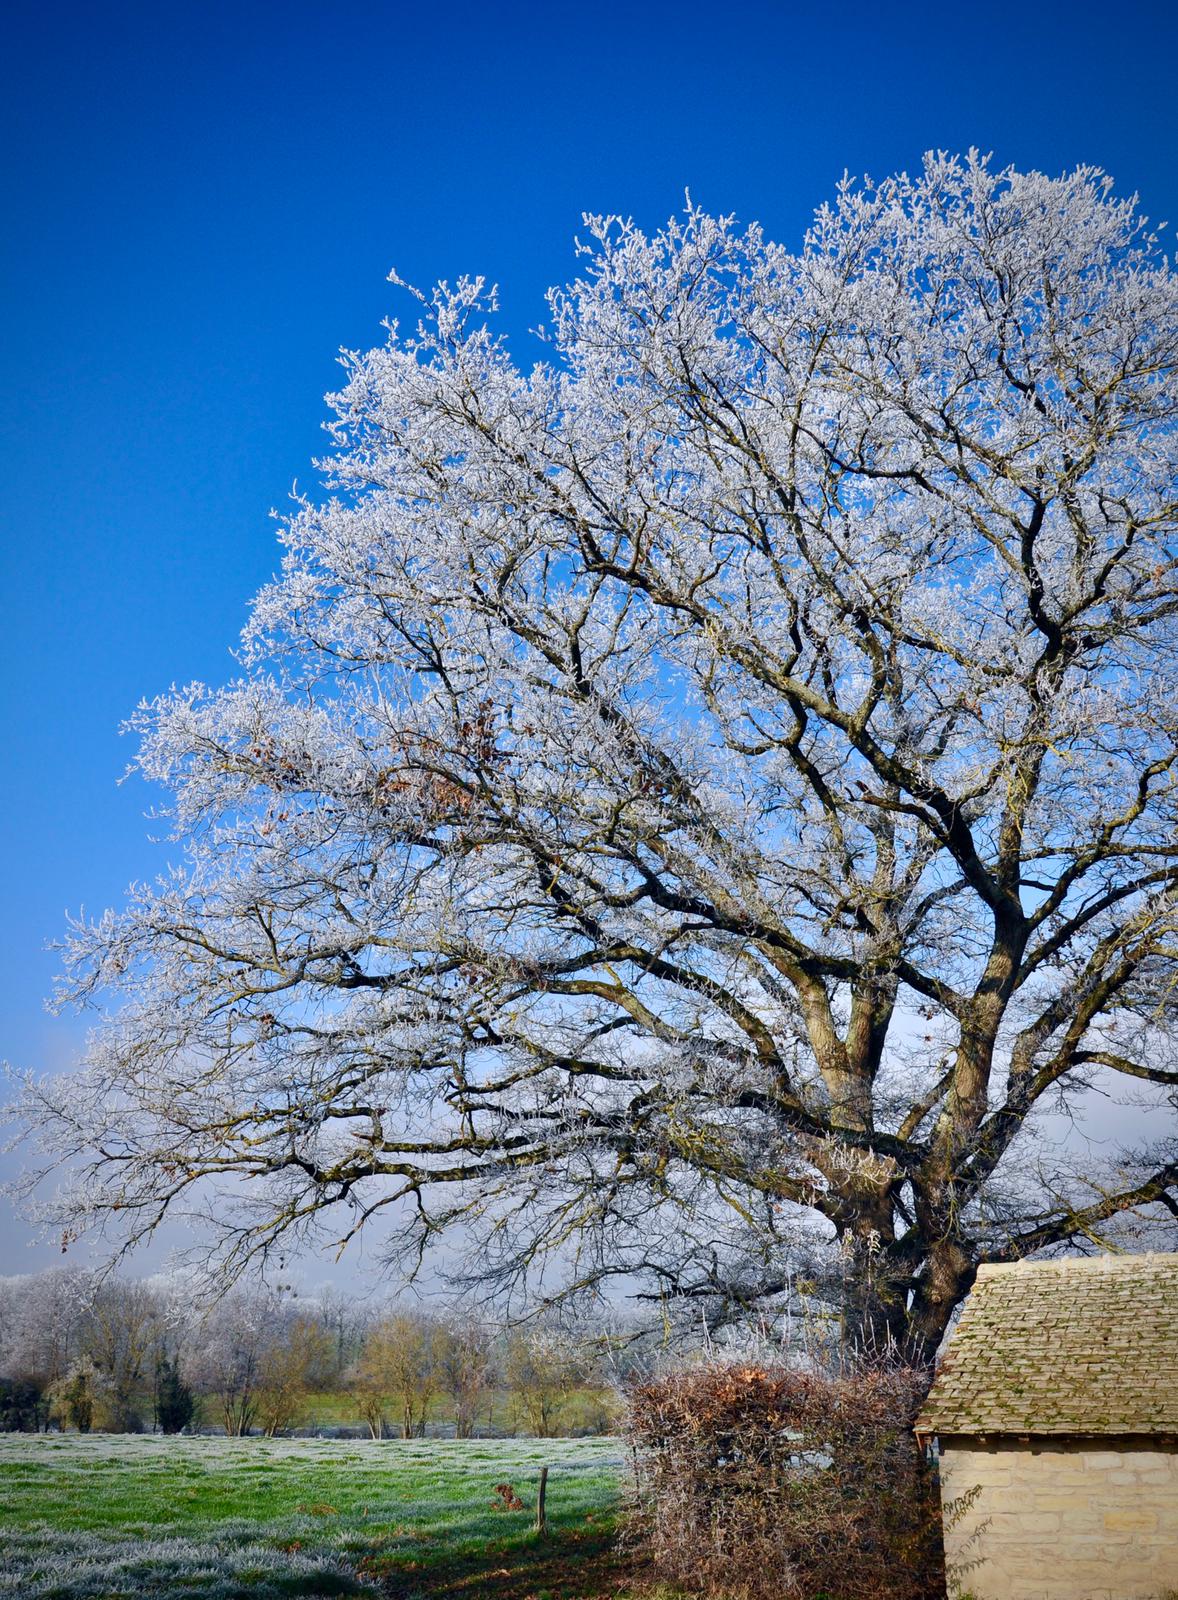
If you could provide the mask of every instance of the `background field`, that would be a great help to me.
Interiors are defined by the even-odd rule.
[[[326,1597],[380,1593],[404,1597],[535,1597],[620,1595],[628,1578],[613,1545],[625,1469],[618,1440],[358,1441],[0,1435],[0,1595],[32,1600],[120,1600],[124,1597],[194,1596],[201,1600],[275,1600],[281,1596]],[[538,1540],[532,1528],[539,1469],[549,1465],[548,1538]],[[497,1483],[511,1482],[525,1505],[522,1511],[492,1510]]]

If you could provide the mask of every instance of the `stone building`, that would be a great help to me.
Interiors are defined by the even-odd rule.
[[[1171,1594],[1178,1600],[1178,1255],[1151,1254],[982,1267],[916,1426],[918,1436],[938,1439],[947,1565],[960,1593],[984,1600],[1157,1600]]]

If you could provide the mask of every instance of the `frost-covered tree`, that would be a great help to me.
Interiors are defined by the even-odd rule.
[[[70,940],[67,996],[126,999],[96,1035],[83,1076],[29,1087],[26,1109],[64,1160],[87,1163],[64,1226],[117,1215],[136,1237],[216,1180],[234,1180],[219,1210],[230,1265],[324,1227],[345,1238],[383,1212],[409,1255],[458,1223],[483,1240],[482,1270],[509,1276],[548,1260],[582,1287],[620,1279],[671,1304],[778,1306],[799,1289],[799,1249],[839,1244],[832,1281],[864,1334],[934,1344],[980,1263],[1101,1238],[1107,1226],[1176,1209],[1174,986],[1178,974],[1177,285],[1155,236],[1095,169],[1054,179],[936,156],[916,176],[841,188],[795,252],[694,209],[651,238],[627,222],[589,219],[580,278],[552,295],[541,363],[522,369],[493,330],[494,297],[475,279],[421,297],[416,330],[346,360],[323,501],[302,500],[284,525],[284,572],[256,601],[240,680],[220,692],[195,685],[142,707],[139,770],[165,788],[185,864]],[[1074,1160],[1053,1116],[1121,1089],[1154,1096],[1153,1131],[1133,1150]]]
[[[109,1387],[106,1425],[113,1431],[142,1431],[145,1395],[159,1355],[164,1329],[164,1306],[152,1285],[114,1276],[92,1282],[84,1301],[81,1341],[83,1351],[104,1375]]]
[[[238,1286],[189,1327],[180,1365],[182,1377],[196,1396],[209,1396],[228,1437],[248,1437],[258,1417],[268,1355],[284,1334],[287,1317],[278,1296],[256,1288],[248,1289]]]
[[[88,1320],[87,1309],[95,1288],[93,1275],[82,1270],[56,1269],[37,1274],[17,1276],[0,1281],[0,1369],[5,1376],[34,1379],[42,1390],[64,1377],[73,1363],[87,1351]]]
[[[74,1427],[81,1434],[89,1434],[96,1424],[101,1427],[109,1420],[114,1403],[111,1381],[87,1354],[74,1361],[64,1376],[51,1386],[48,1392],[53,1417],[62,1426]]]
[[[472,1437],[480,1405],[493,1390],[495,1372],[493,1340],[489,1331],[467,1316],[444,1324],[435,1343],[434,1362],[439,1387],[448,1399],[457,1438]]]

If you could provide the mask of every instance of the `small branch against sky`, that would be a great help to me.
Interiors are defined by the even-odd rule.
[[[1178,935],[1178,374],[1178,289],[1149,226],[1091,167],[1054,179],[936,154],[913,176],[841,188],[795,251],[692,207],[654,237],[610,218],[589,218],[576,281],[550,296],[548,364],[517,368],[478,278],[440,286],[380,348],[351,356],[333,411],[325,499],[304,498],[283,527],[283,574],[256,598],[238,682],[165,695],[137,714],[140,772],[165,789],[183,866],[112,916],[70,930],[66,996],[124,998],[96,1033],[82,1078],[28,1083],[23,1113],[80,1179],[60,1210],[67,1231],[112,1218],[136,1239],[212,1181],[234,1180],[221,1215],[225,1268],[395,1212],[403,1260],[414,1261],[456,1226],[480,1243],[477,1272],[504,1283],[551,1267],[584,1292],[619,1282],[723,1316],[782,1304],[804,1262],[838,1242],[825,1280],[861,1338],[934,1348],[979,1263],[1101,1238],[1128,1219],[1168,1218],[1178,1187],[1174,1120],[1159,1109],[1154,1143],[1085,1172],[1043,1158],[1044,1110],[1122,1084],[1172,1100]]]

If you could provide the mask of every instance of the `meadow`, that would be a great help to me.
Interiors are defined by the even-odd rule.
[[[612,1439],[360,1441],[8,1434],[0,1437],[0,1596],[33,1600],[269,1600],[295,1596],[310,1600],[381,1594],[404,1600],[542,1600],[623,1594],[629,1578],[614,1539],[626,1472],[620,1443]],[[541,1466],[549,1466],[546,1536],[533,1530],[537,1482]],[[496,1485],[512,1484],[523,1509],[504,1509]]]

